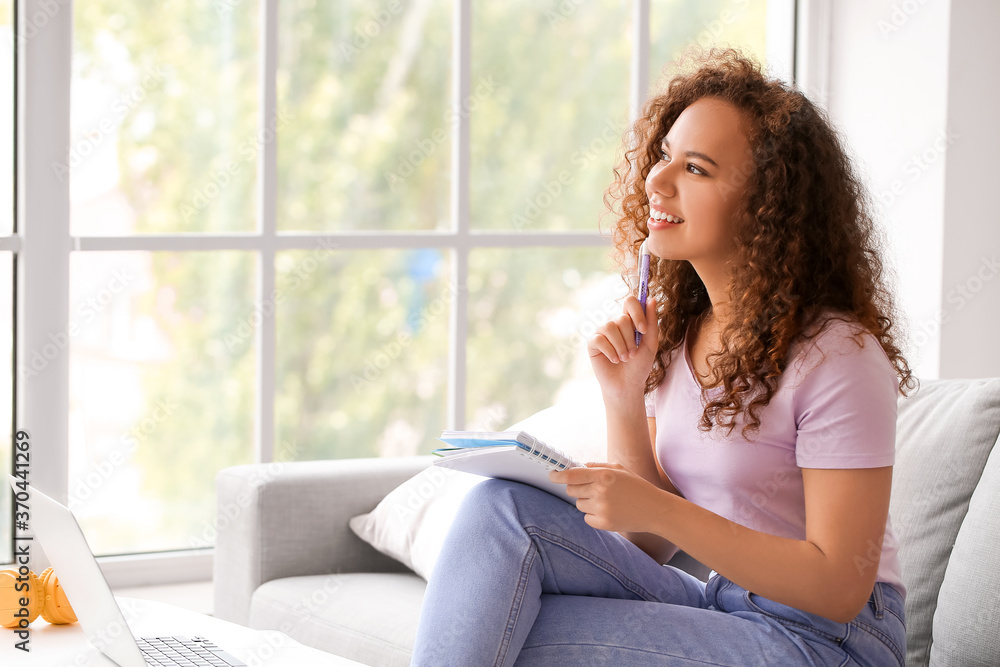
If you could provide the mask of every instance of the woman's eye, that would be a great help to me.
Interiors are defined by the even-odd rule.
[[[687,170],[693,173],[700,175],[708,175],[701,168],[696,165],[692,163],[688,163],[685,168]],[[668,153],[663,149],[661,149],[660,157],[660,161],[665,162],[669,162],[671,159]]]

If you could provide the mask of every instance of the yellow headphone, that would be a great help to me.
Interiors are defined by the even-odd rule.
[[[40,615],[51,624],[66,624],[76,622],[77,618],[52,568],[45,569],[39,577],[29,570],[26,575],[20,574],[18,570],[0,570],[0,625],[9,628],[25,627]]]

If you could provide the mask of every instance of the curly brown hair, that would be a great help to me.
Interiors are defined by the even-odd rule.
[[[875,337],[894,367],[902,394],[916,384],[893,334],[894,318],[898,319],[880,253],[883,243],[872,216],[871,201],[827,115],[794,87],[766,77],[757,63],[733,48],[693,53],[694,70],[672,76],[664,92],[649,99],[629,133],[623,158],[614,170],[615,178],[604,198],[614,219],[613,239],[623,278],[632,272],[641,242],[648,236],[645,179],[660,158],[662,141],[684,109],[702,97],[726,100],[740,111],[752,155],[735,223],[737,250],[729,265],[729,319],[721,333],[722,351],[709,356],[712,369],[709,385],[724,388],[709,401],[703,391],[704,410],[699,428],[710,430],[714,424],[731,432],[742,414],[744,438],[751,438],[760,427],[759,411],[770,402],[788,362],[792,344],[819,334],[833,310],[835,318],[855,322]],[[658,352],[646,384],[647,394],[662,382],[673,351],[683,342],[689,324],[712,306],[705,286],[689,261],[663,259],[651,257],[649,295],[656,297],[660,339]]]

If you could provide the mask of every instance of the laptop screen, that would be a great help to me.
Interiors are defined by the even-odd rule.
[[[123,667],[145,667],[145,661],[107,582],[73,514],[68,508],[29,485],[27,489],[29,493],[30,524],[37,539],[49,560],[89,641],[111,659]],[[15,485],[20,481],[8,474],[15,491],[24,489]]]

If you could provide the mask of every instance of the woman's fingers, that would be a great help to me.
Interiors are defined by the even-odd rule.
[[[632,327],[632,319],[627,315],[621,315],[597,328],[597,337],[603,337],[609,344],[602,349],[611,361],[616,364],[620,361],[628,361],[635,346],[635,331]]]
[[[619,359],[619,355],[613,344],[609,341],[605,335],[601,333],[597,333],[591,339],[588,344],[588,352],[590,357],[604,356],[613,363],[618,363]]]
[[[644,321],[644,340],[648,338],[654,349],[658,349],[659,330],[656,309],[657,303],[655,299],[649,298],[646,303],[645,312],[643,315]]]
[[[639,349],[635,342],[636,332],[644,334],[651,333],[655,344],[657,322],[656,318],[655,301],[651,299],[647,302],[645,309],[636,298],[630,296],[625,299],[622,315],[602,325],[588,344],[591,357],[602,354],[612,362],[626,361],[637,354]]]
[[[598,356],[594,353],[603,354],[613,363],[629,359],[630,351],[620,325],[623,315],[617,319],[607,323],[598,328],[597,333],[592,338],[588,346],[590,350],[590,356]]]
[[[634,333],[637,331],[643,334],[647,333],[647,319],[642,304],[634,297],[628,296],[624,303],[624,314],[630,318],[633,333],[631,340],[633,349],[637,349]]]

